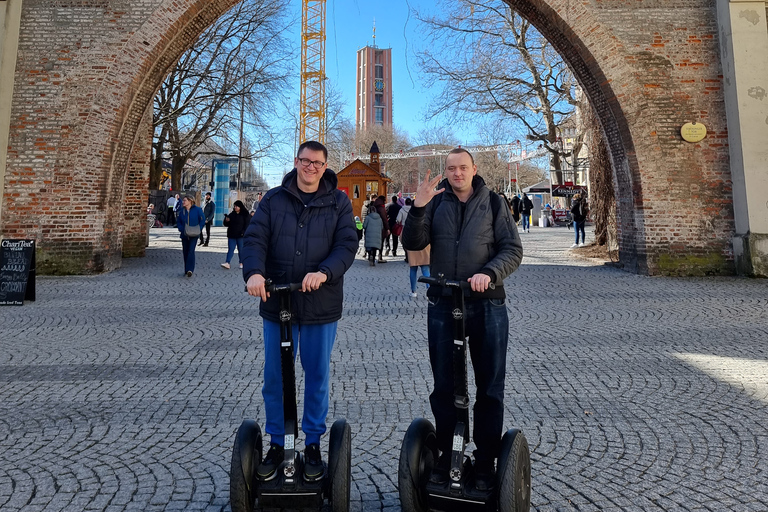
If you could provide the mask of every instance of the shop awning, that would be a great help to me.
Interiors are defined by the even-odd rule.
[[[522,191],[528,194],[535,193],[533,194],[540,193],[550,193],[551,191],[550,184],[550,180],[545,180],[525,188]]]

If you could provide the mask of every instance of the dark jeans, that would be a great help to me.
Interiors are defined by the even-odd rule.
[[[196,238],[190,238],[182,234],[181,238],[182,244],[183,254],[185,265],[184,272],[194,272],[195,266],[195,258]]]
[[[208,245],[210,238],[211,222],[206,222],[205,225],[205,231],[206,235],[204,240],[203,232],[202,230],[200,236],[199,240],[201,244],[203,244]]]
[[[394,235],[395,234],[390,233],[386,240],[386,247],[389,248],[391,247],[392,251],[392,255],[394,256],[397,250],[398,246],[398,236]],[[391,245],[390,242],[390,238],[391,240]]]
[[[498,457],[503,426],[505,373],[509,323],[504,299],[476,299],[466,301],[465,331],[469,338],[469,350],[474,369],[477,392],[473,409],[473,439],[477,447],[476,460],[486,462]],[[450,297],[441,297],[429,300],[428,321],[429,352],[434,381],[434,389],[429,399],[436,422],[437,447],[444,452],[451,450],[453,433],[457,419],[453,393],[453,348],[454,330],[452,313],[454,300]]]
[[[578,244],[579,242],[579,233],[581,233],[581,239],[582,243],[585,243],[585,228],[586,220],[579,222],[575,220],[573,222],[575,234],[575,243]]]
[[[174,215],[174,210],[171,206],[167,208],[166,219],[166,226],[172,226],[176,224],[175,213]]]

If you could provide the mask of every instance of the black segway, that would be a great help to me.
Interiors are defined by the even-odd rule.
[[[285,434],[284,459],[276,470],[276,476],[267,482],[257,479],[257,466],[262,462],[262,437],[260,428],[254,420],[244,419],[237,432],[232,455],[230,475],[230,504],[233,512],[252,512],[258,499],[258,506],[292,509],[321,508],[326,498],[333,512],[345,512],[349,511],[351,471],[351,430],[345,419],[337,419],[330,429],[328,462],[325,466],[323,478],[310,482],[303,479],[304,454],[295,450],[295,442],[298,432],[294,356],[294,345],[291,326],[291,293],[302,288],[300,283],[274,284],[267,280],[267,291],[271,294],[277,294],[280,300],[281,362]]]
[[[473,460],[464,452],[469,441],[469,402],[467,376],[467,358],[464,297],[470,288],[469,282],[446,280],[442,274],[437,277],[420,277],[419,281],[434,286],[447,287],[452,290],[454,327],[453,363],[454,373],[454,403],[458,420],[454,431],[448,483],[436,484],[428,480],[438,457],[437,442],[435,428],[429,420],[422,418],[414,419],[406,432],[401,448],[398,477],[401,504],[403,512],[423,512],[429,510],[479,510],[507,512],[527,512],[530,508],[530,481],[531,473],[529,447],[524,434],[518,429],[509,429],[502,438],[500,455],[498,459],[496,485],[491,492],[483,492],[467,484],[473,469]]]

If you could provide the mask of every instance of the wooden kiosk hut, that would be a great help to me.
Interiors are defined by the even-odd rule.
[[[337,174],[338,188],[346,193],[351,201],[354,215],[360,216],[364,202],[371,194],[382,195],[388,198],[388,185],[392,180],[380,173],[379,149],[375,141],[370,150],[370,165],[356,158]]]

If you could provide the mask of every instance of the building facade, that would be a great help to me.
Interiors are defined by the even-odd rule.
[[[356,116],[356,130],[363,130],[372,125],[392,126],[392,78],[391,49],[381,49],[374,46],[367,46],[357,51]]]

